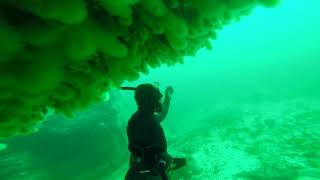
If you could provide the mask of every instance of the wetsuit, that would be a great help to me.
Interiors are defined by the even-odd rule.
[[[167,153],[167,143],[163,129],[160,124],[160,123],[154,114],[150,112],[137,111],[137,112],[133,114],[129,121],[127,129],[127,133],[129,142],[129,150],[131,153],[130,164],[130,168],[126,176],[126,180],[131,180],[135,179],[140,180],[160,180],[162,179],[158,172],[155,172],[153,168],[157,162],[152,162],[153,155],[161,155],[166,162],[170,161],[170,157]],[[144,157],[142,153],[149,153],[150,157]],[[145,161],[142,157],[146,158]],[[151,150],[148,152],[146,151]]]

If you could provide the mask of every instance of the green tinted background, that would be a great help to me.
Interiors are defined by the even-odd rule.
[[[161,91],[171,84],[175,90],[168,116],[163,124],[168,140],[170,153],[174,156],[187,157],[188,167],[172,173],[172,179],[196,180],[227,179],[267,180],[276,179],[302,180],[320,179],[320,98],[320,23],[319,18],[320,0],[283,0],[276,8],[258,8],[249,16],[222,29],[218,34],[218,39],[212,42],[213,50],[201,49],[195,57],[186,57],[184,64],[150,70],[149,75],[144,75],[137,81],[124,84],[126,86],[135,86],[141,83],[160,82]],[[66,121],[62,116],[50,116],[38,133],[31,135],[9,139],[5,142],[9,146],[1,145],[0,160],[0,179],[17,180],[23,179],[34,180],[42,179],[107,180],[123,179],[128,167],[128,155],[125,129],[129,117],[136,109],[132,92],[113,90],[110,101],[95,105],[86,111],[80,113],[71,121]]]

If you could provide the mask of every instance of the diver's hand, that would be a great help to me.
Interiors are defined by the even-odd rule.
[[[165,96],[171,98],[173,93],[174,93],[174,90],[172,86],[168,86],[165,91]]]

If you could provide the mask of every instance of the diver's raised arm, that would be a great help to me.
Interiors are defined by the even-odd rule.
[[[156,115],[156,119],[159,123],[163,121],[167,115],[167,114],[169,110],[170,105],[171,97],[174,91],[172,86],[170,86],[166,88],[165,93],[165,98],[162,104],[162,111],[158,114]]]

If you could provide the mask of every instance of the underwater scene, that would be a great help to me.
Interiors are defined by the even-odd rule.
[[[18,0],[0,0],[0,180],[218,180],[320,180],[320,0]],[[155,149],[148,150],[155,144]]]

